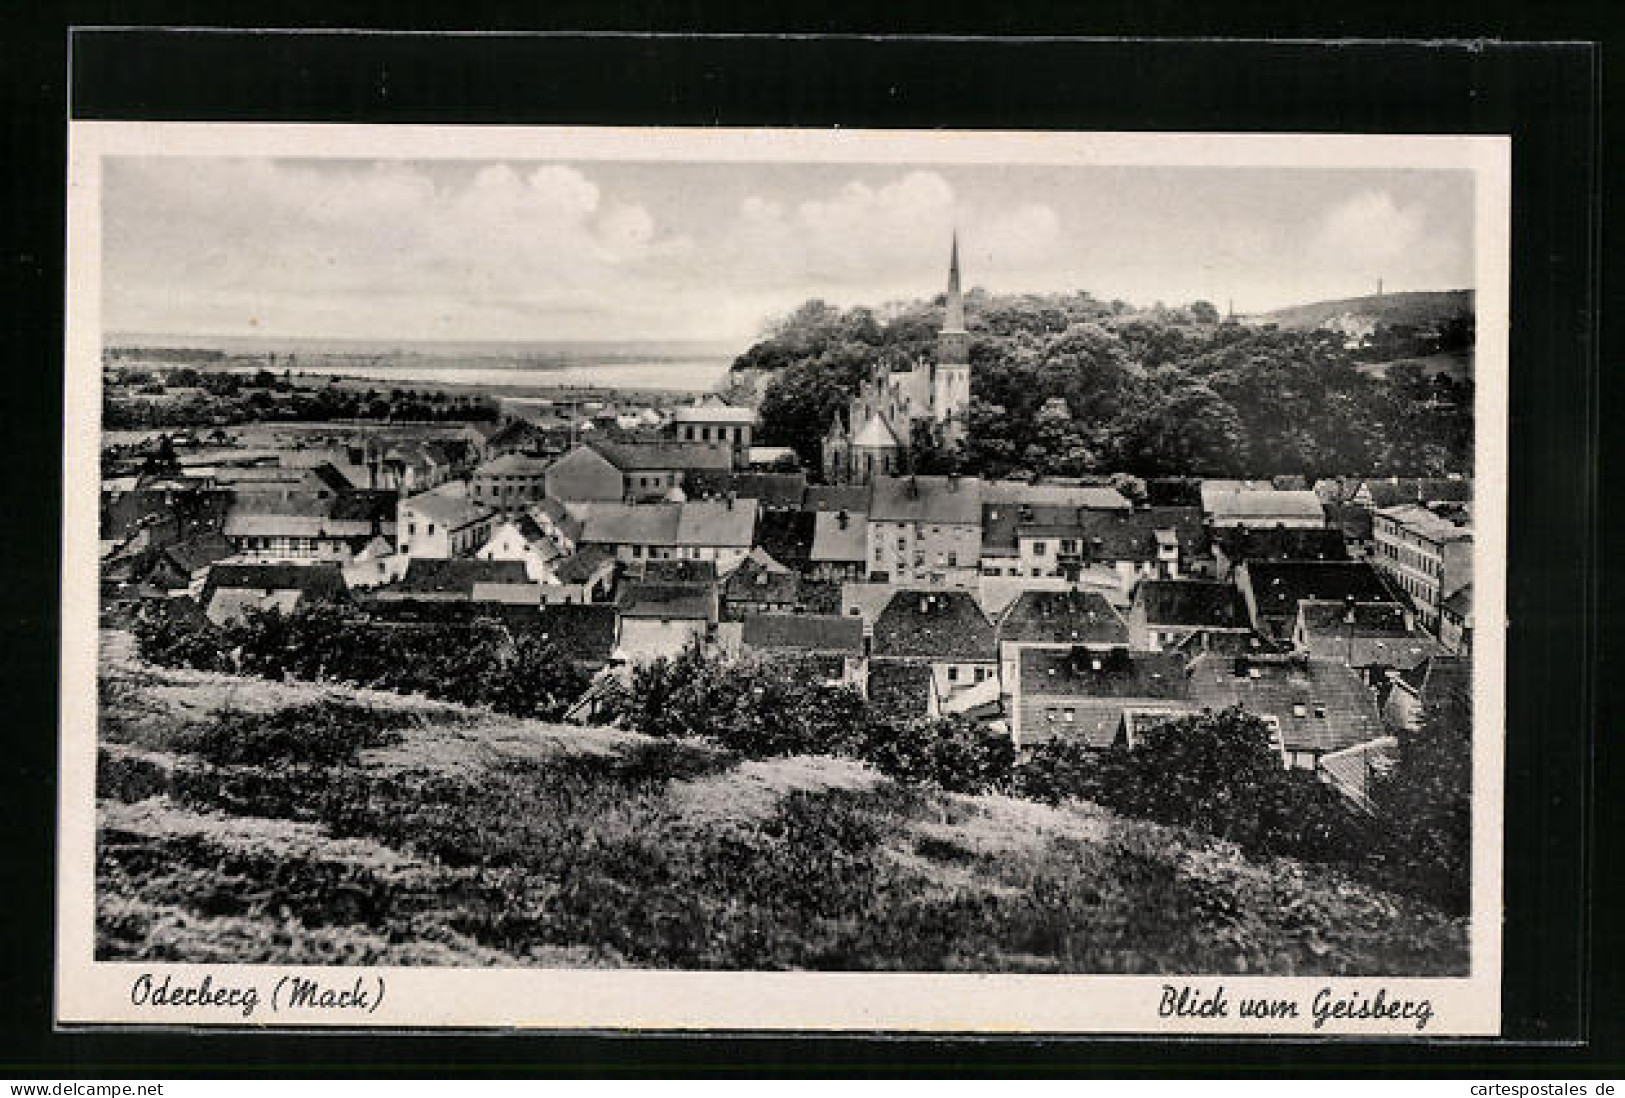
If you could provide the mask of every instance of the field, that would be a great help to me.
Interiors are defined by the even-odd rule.
[[[136,661],[122,635],[107,633],[103,644],[98,782],[97,947],[101,959],[211,962],[742,969],[1446,975],[1466,971],[1466,923],[1315,867],[1280,859],[1254,860],[1203,836],[1120,818],[1086,803],[1053,808],[1000,796],[967,797],[896,785],[856,762],[814,756],[751,762],[699,743],[512,720],[475,709],[362,690],[154,668]]]
[[[1396,366],[1413,365],[1419,368],[1425,377],[1432,378],[1442,373],[1457,381],[1471,380],[1474,375],[1474,351],[1470,349],[1442,352],[1426,356],[1393,360],[1377,363],[1363,364],[1357,367],[1363,373],[1375,376],[1385,376]]]

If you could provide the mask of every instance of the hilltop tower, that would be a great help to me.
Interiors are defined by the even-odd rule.
[[[931,410],[934,421],[944,426],[945,433],[952,435],[963,430],[963,423],[970,399],[970,336],[966,329],[961,288],[956,231],[952,240],[949,273],[943,326],[938,337],[936,362],[932,371]]]

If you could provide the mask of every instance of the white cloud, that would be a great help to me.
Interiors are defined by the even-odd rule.
[[[1415,251],[1425,240],[1426,217],[1420,207],[1401,207],[1387,191],[1365,191],[1351,198],[1331,210],[1322,223],[1312,243],[1316,251],[1331,259],[1341,259],[1352,264],[1388,261]]]

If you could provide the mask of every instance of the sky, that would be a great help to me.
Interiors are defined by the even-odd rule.
[[[1374,292],[1472,287],[1472,179],[1467,172],[1325,169],[727,163],[534,162],[125,157],[106,160],[103,175],[103,327],[109,332],[342,339],[485,340],[700,339],[748,344],[773,319],[814,296],[844,307],[929,297],[945,284],[950,233],[959,232],[964,283],[997,293],[1086,291],[1141,306],[1204,299],[1242,313]]]

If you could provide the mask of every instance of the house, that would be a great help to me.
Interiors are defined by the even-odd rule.
[[[610,549],[624,562],[652,559],[685,559],[714,561],[720,572],[733,569],[748,554],[753,544],[758,510],[754,500],[637,504],[594,504],[584,507],[580,546],[597,545]]]
[[[852,618],[835,615],[791,614],[747,614],[742,619],[741,646],[743,651],[769,659],[782,658],[812,659],[830,663],[838,674],[829,676],[863,689],[867,682],[865,644],[861,622]]]
[[[800,469],[800,457],[792,447],[772,446],[750,446],[747,453],[747,463],[750,468],[762,471],[776,471],[781,472]]]
[[[1236,566],[1247,561],[1299,560],[1322,561],[1342,561],[1350,558],[1342,530],[1334,527],[1281,527],[1265,528],[1242,526],[1216,527],[1210,534],[1210,543],[1215,563],[1215,576],[1221,580],[1230,580]]]
[[[488,540],[496,521],[496,512],[475,501],[447,491],[432,491],[400,499],[396,522],[397,552],[405,559],[420,557],[442,559],[471,556]]]
[[[1472,581],[1472,531],[1418,505],[1405,504],[1377,509],[1373,516],[1374,552],[1372,562],[1412,598],[1423,626],[1438,631],[1444,600]]]
[[[553,563],[565,555],[538,523],[528,512],[522,512],[501,521],[494,527],[488,540],[476,553],[477,558],[483,560],[517,561],[524,565],[529,581],[536,584],[557,585],[559,580],[552,567]]]
[[[507,420],[488,435],[480,449],[485,458],[494,458],[509,454],[541,455],[548,449],[548,436],[542,426],[528,419],[515,417]]]
[[[198,602],[210,621],[217,625],[240,620],[247,610],[276,610],[286,615],[305,605],[321,602],[348,604],[350,598],[341,570],[334,564],[242,563],[218,563],[211,566]]]
[[[1339,662],[1358,672],[1370,688],[1385,688],[1392,672],[1407,672],[1444,651],[1441,645],[1427,634],[1417,631],[1411,610],[1392,602],[1305,600],[1299,603],[1299,612],[1292,636],[1293,648],[1314,658]]]
[[[1312,528],[1325,526],[1325,510],[1318,496],[1311,490],[1276,490],[1272,487],[1265,489],[1210,490],[1209,482],[1203,485],[1203,510],[1205,518],[1215,527],[1281,527]]]
[[[1248,638],[1253,632],[1246,605],[1239,591],[1231,584],[1214,581],[1185,579],[1181,580],[1142,580],[1136,588],[1128,617],[1129,634],[1134,648],[1147,651],[1166,651],[1179,648],[1195,634],[1233,634]]]
[[[623,499],[632,502],[666,500],[674,488],[681,491],[685,478],[692,472],[708,471],[722,474],[732,469],[732,451],[722,443],[698,444],[675,442],[618,442],[596,439],[589,445],[603,456],[622,476]],[[547,493],[561,499],[554,491],[550,487]]]
[[[127,574],[123,578],[127,583],[145,584],[155,588],[198,597],[213,565],[236,556],[236,547],[220,532],[201,534],[149,548],[134,556]]]
[[[404,564],[398,557],[395,541],[390,537],[379,535],[369,542],[342,566],[345,582],[353,590],[378,587],[397,578]]]
[[[814,536],[808,560],[814,578],[832,582],[861,580],[864,576],[868,534],[866,513],[841,510],[814,513]]]
[[[1264,721],[1272,731],[1272,746],[1280,751],[1285,766],[1316,771],[1322,759],[1331,753],[1376,740],[1386,735],[1373,694],[1355,672],[1340,662],[1293,654],[1234,657],[1203,655],[1190,664],[1189,695],[1192,702],[1204,710],[1215,712],[1237,706]]]
[[[707,470],[696,470],[687,473],[683,483],[684,494],[688,500],[725,500],[729,497],[756,499],[762,511],[801,510],[807,486],[804,473],[722,472]]]
[[[1193,712],[1189,699],[1184,661],[1178,656],[1162,653],[1132,652],[1124,647],[1101,650],[1080,646],[1069,649],[1028,647],[1020,652],[1011,704],[1012,736],[1018,747],[1028,747],[1054,739],[1066,739],[1100,751],[1127,741],[1133,724],[1172,718]]]
[[[809,512],[836,512],[844,510],[850,513],[866,513],[871,492],[867,485],[808,485],[804,496],[803,509]]]
[[[552,566],[562,588],[561,595],[570,601],[597,602],[607,599],[613,587],[616,568],[616,559],[612,551],[600,546],[586,546],[555,562]],[[570,592],[579,592],[579,596]]]
[[[1176,578],[1190,571],[1206,571],[1206,538],[1197,509],[1180,507],[1143,508],[1129,511],[1112,511],[1041,504],[1018,505],[1013,513],[1003,508],[984,509],[990,537],[1006,542],[996,547],[998,555],[984,560],[984,574],[1064,579],[1100,592],[1117,605],[1128,606],[1135,584],[1144,578]]]
[[[580,444],[552,463],[544,473],[544,493],[547,498],[563,503],[586,501],[619,502],[625,498],[626,486],[622,472],[601,453],[590,446]]]
[[[732,406],[719,402],[699,402],[694,404],[677,408],[672,412],[670,426],[673,437],[679,441],[704,444],[720,443],[730,451],[735,466],[740,467],[748,464],[753,432],[758,420],[756,409]]]
[[[1242,564],[1235,569],[1233,578],[1245,601],[1252,626],[1267,640],[1289,642],[1297,621],[1299,604],[1306,599],[1339,602],[1398,603],[1399,599],[1370,564],[1362,561],[1256,561]]]
[[[800,576],[777,562],[759,547],[753,549],[743,562],[731,573],[723,584],[722,593],[725,620],[740,621],[747,615],[794,613],[800,603]]]
[[[1344,796],[1357,808],[1369,814],[1377,809],[1372,799],[1376,783],[1391,771],[1397,759],[1398,740],[1393,737],[1385,737],[1324,754],[1320,758],[1317,773],[1320,778]]]
[[[999,675],[997,630],[982,612],[972,593],[962,590],[895,591],[874,622],[871,652],[875,658],[930,666],[937,697],[943,698]]]
[[[1126,647],[1130,638],[1127,624],[1117,610],[1097,592],[1069,589],[1061,591],[1027,591],[1018,596],[1005,610],[997,628],[1002,680],[1006,691],[1013,691],[1019,669],[1020,652],[1030,648],[1039,648],[1070,651],[1079,647],[1101,650]]]
[[[1402,733],[1420,728],[1428,707],[1446,703],[1452,695],[1467,699],[1470,708],[1472,693],[1472,661],[1470,656],[1448,654],[1436,656],[1395,677],[1383,705],[1383,719],[1389,727]]]
[[[629,661],[642,662],[675,657],[691,647],[708,645],[718,619],[718,601],[715,587],[705,588],[690,584],[667,584],[632,581],[623,584],[617,600],[618,618],[617,648]]]
[[[474,470],[469,483],[469,498],[500,513],[507,514],[521,511],[542,500],[546,494],[546,474],[549,467],[546,461],[523,454],[510,452],[489,460]]]
[[[539,527],[547,538],[565,554],[575,553],[583,527],[583,520],[576,514],[572,513],[568,505],[551,497],[545,497],[529,509],[528,515]]]
[[[412,558],[406,564],[404,575],[395,584],[377,589],[372,595],[379,600],[508,602],[519,599],[534,602],[525,592],[535,587],[521,562],[504,560]]]
[[[1114,486],[1101,484],[1080,484],[1052,481],[1029,481],[1003,479],[986,481],[983,488],[983,504],[998,505],[1068,507],[1102,511],[1129,511],[1133,505]]]
[[[1473,585],[1468,583],[1446,598],[1441,605],[1439,639],[1444,648],[1452,653],[1465,654],[1471,652],[1473,631],[1472,602]]]
[[[981,480],[971,477],[943,476],[896,477],[877,475],[872,478],[866,525],[866,561],[871,581],[901,583],[918,581],[941,585],[973,587],[980,570],[981,530]]]

